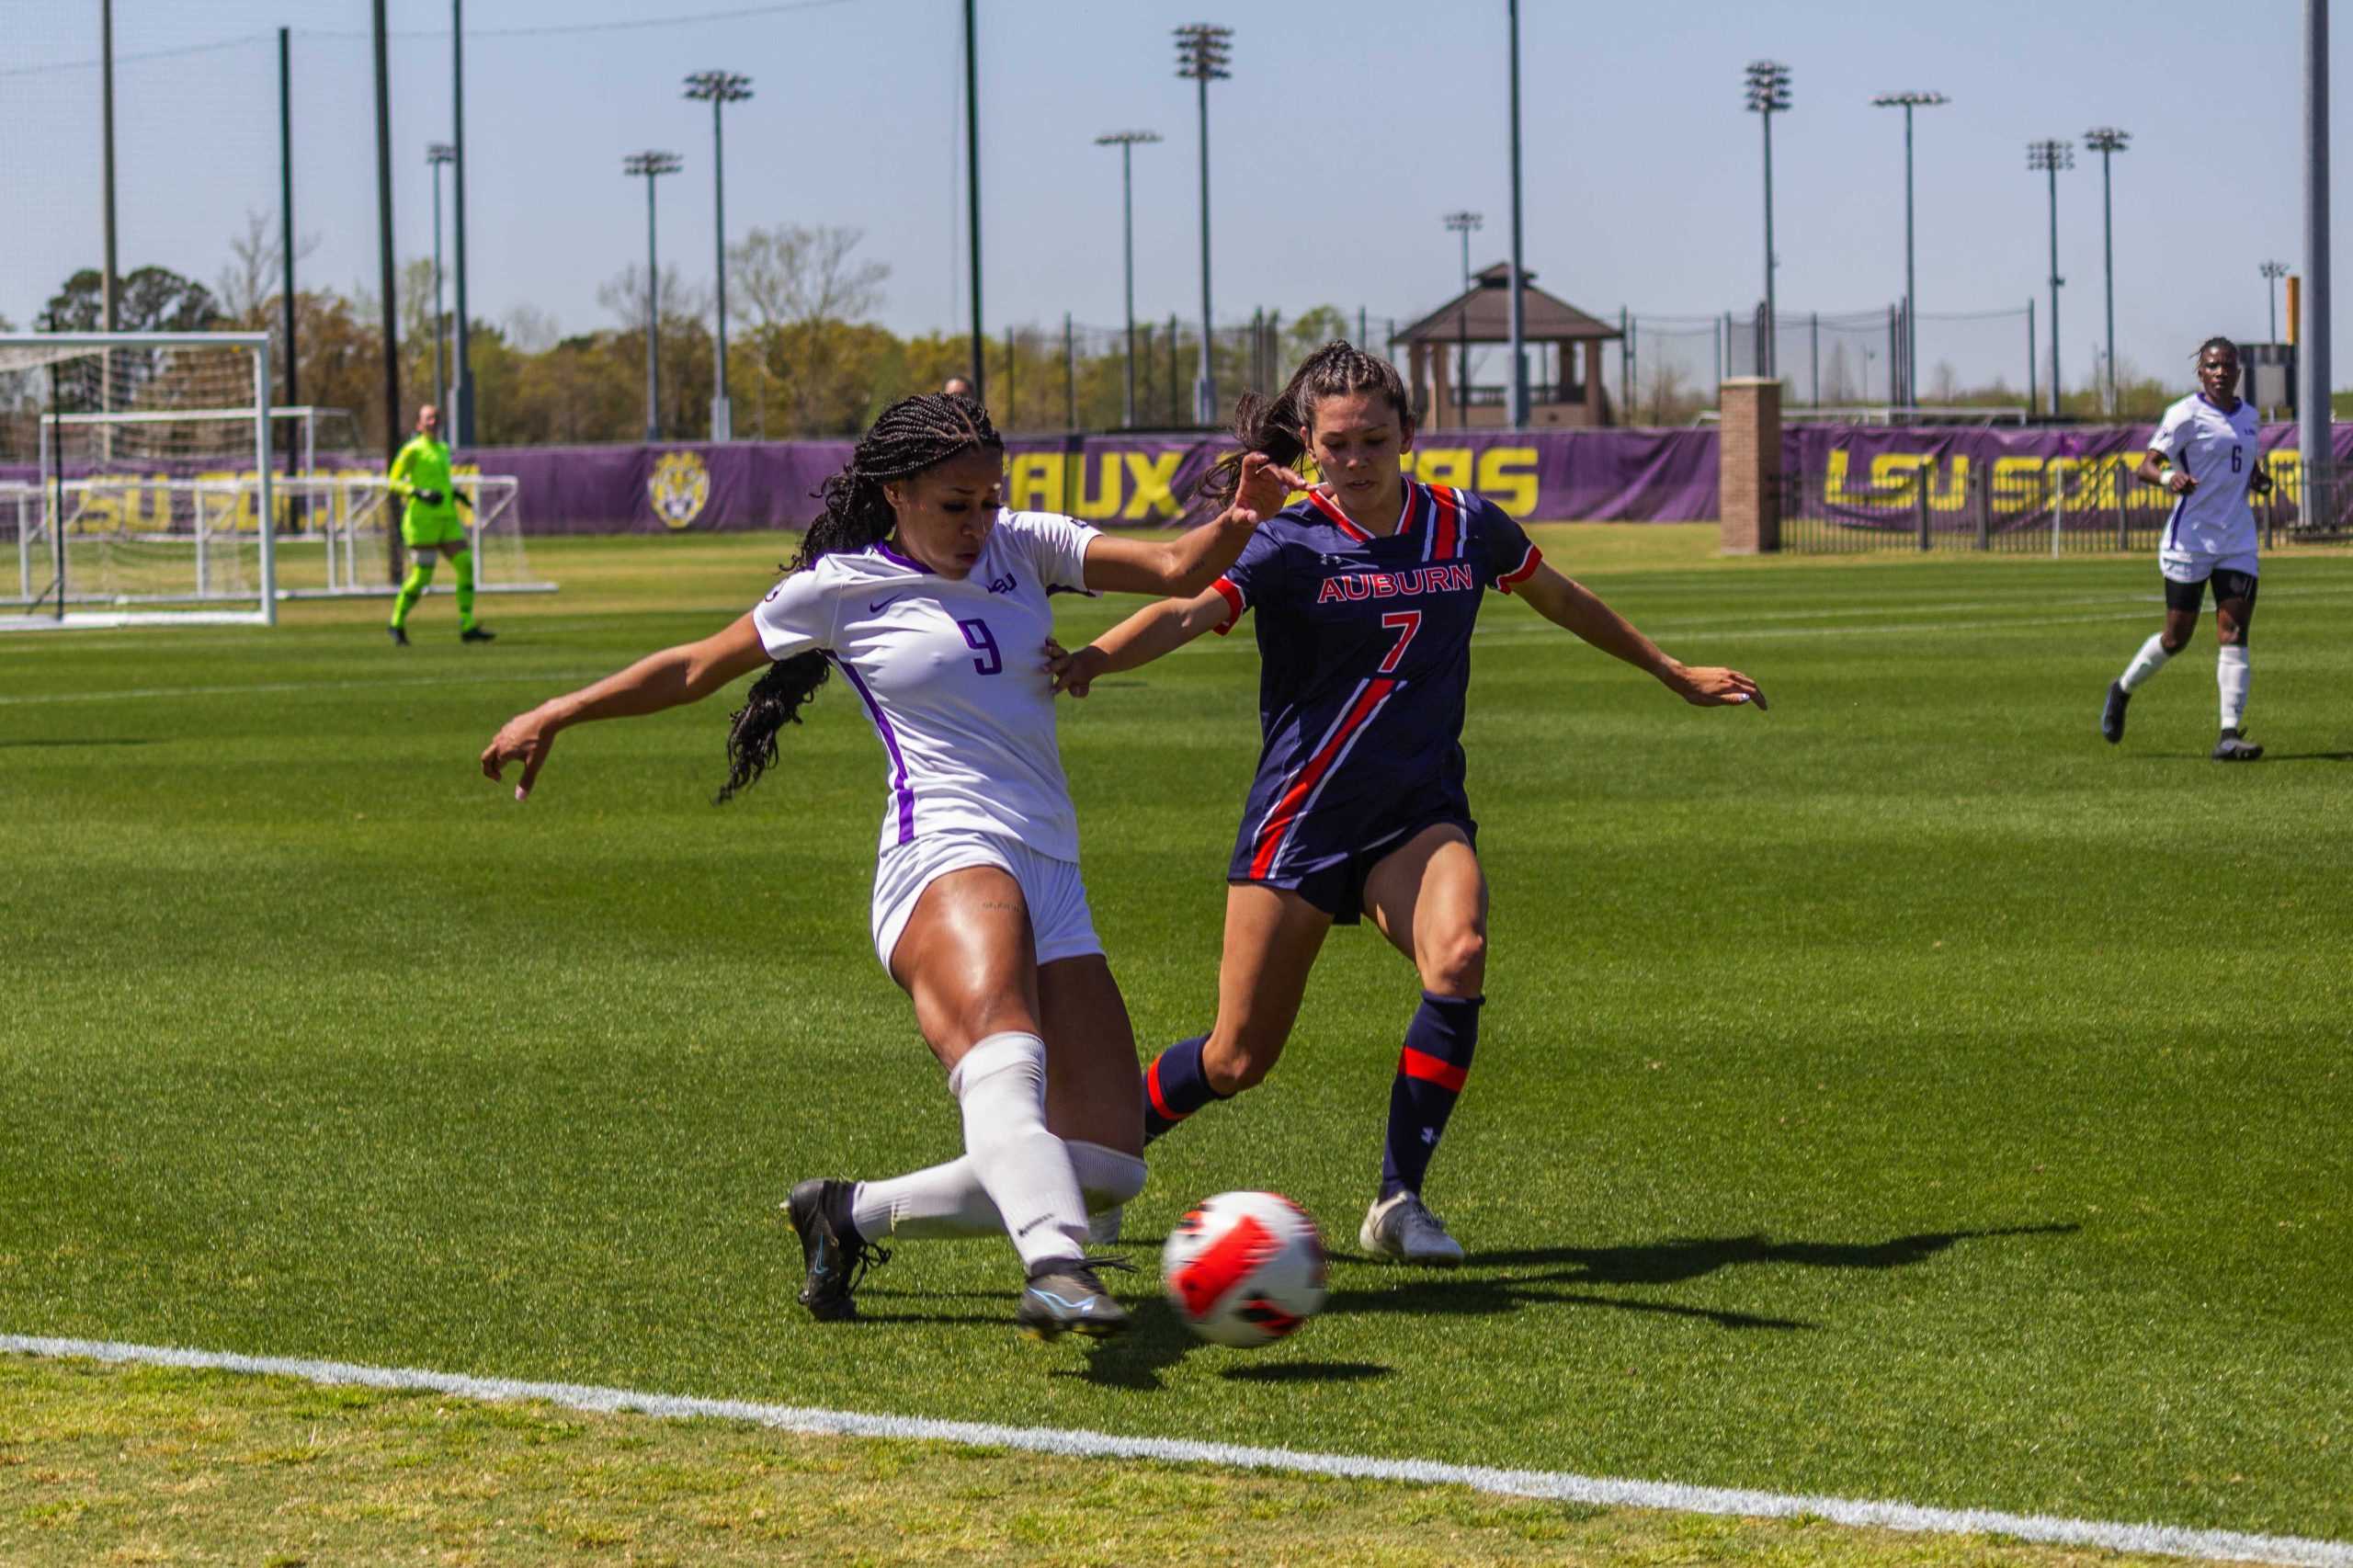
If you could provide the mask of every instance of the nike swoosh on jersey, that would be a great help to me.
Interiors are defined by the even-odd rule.
[[[869,613],[878,613],[892,604],[906,597],[906,594],[902,593],[890,596],[870,603]]]

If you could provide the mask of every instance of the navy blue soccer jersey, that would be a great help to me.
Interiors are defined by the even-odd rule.
[[[1421,824],[1454,816],[1470,824],[1461,739],[1470,673],[1470,642],[1483,593],[1491,586],[1506,592],[1535,571],[1541,556],[1517,522],[1499,507],[1473,494],[1407,481],[1399,528],[1387,537],[1366,533],[1320,490],[1262,523],[1216,587],[1230,609],[1222,634],[1246,610],[1256,610],[1261,672],[1262,752],[1237,838],[1230,878],[1286,885],[1379,847]]]

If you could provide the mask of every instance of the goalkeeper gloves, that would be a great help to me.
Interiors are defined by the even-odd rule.
[[[425,488],[418,488],[412,491],[412,496],[416,502],[427,506],[439,506],[445,498],[442,493],[437,490]]]

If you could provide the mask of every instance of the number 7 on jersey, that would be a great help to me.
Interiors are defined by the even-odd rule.
[[[1379,665],[1377,673],[1386,675],[1393,672],[1401,661],[1408,646],[1417,632],[1422,619],[1422,611],[1391,611],[1381,617],[1381,626],[1399,632],[1398,640]]]

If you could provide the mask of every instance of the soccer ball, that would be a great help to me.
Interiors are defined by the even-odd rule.
[[[1323,1307],[1326,1298],[1327,1259],[1316,1222],[1302,1208],[1282,1196],[1262,1190],[1219,1193],[1195,1207],[1176,1227],[1164,1248],[1163,1269],[1166,1294],[1188,1329],[1207,1342],[1235,1347],[1256,1347],[1287,1336]]]

